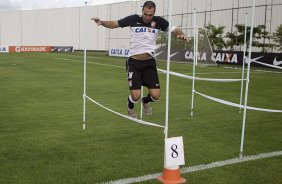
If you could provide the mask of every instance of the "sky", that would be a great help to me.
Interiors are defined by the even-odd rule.
[[[0,0],[0,11],[3,10],[24,10],[39,9],[58,8],[71,7],[84,6],[86,1],[88,5],[92,5],[105,4],[127,1],[131,1],[129,0]]]

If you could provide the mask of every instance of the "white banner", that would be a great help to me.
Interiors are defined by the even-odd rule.
[[[0,53],[8,53],[9,51],[9,47],[7,46],[0,46]]]
[[[109,51],[109,56],[113,56],[124,57],[128,57],[129,49],[123,48],[110,48]]]

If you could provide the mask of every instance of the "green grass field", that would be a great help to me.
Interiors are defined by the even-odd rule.
[[[37,184],[50,183],[83,184],[98,183],[127,178],[132,178],[140,176],[162,172],[163,166],[164,138],[163,129],[135,123],[111,113],[87,100],[87,111],[86,130],[82,130],[83,88],[83,53],[64,54],[48,53],[15,53],[15,54],[0,54],[0,184],[7,184]],[[241,139],[242,115],[238,113],[239,109],[216,103],[196,95],[194,117],[190,117],[191,93],[192,80],[170,76],[169,137],[183,136],[186,166],[187,167],[235,158],[239,156],[240,143]],[[107,107],[115,111],[126,114],[128,90],[125,69],[125,59],[109,57],[102,54],[88,53],[87,76],[87,95]],[[199,184],[252,183],[270,184],[282,182],[282,156],[278,156],[189,173],[181,175],[191,183]],[[247,114],[244,149],[245,156],[278,151],[282,151],[282,113],[270,113],[248,110]],[[250,76],[250,80],[248,106],[282,110],[282,88],[281,83],[282,73],[267,72],[252,70]],[[220,83],[201,81],[196,81],[196,90],[205,94],[239,104],[240,90],[240,83]],[[212,78],[241,78],[241,70],[227,69],[222,66],[215,67],[197,67],[197,76]],[[162,95],[160,101],[153,104],[153,116],[142,119],[162,125],[165,125],[165,95],[166,75],[159,72]],[[192,66],[188,64],[181,64],[171,63],[171,70],[192,76]],[[166,69],[166,62],[158,62],[158,68]],[[139,183],[159,183],[156,179]],[[138,113],[140,108],[139,103],[136,108]]]

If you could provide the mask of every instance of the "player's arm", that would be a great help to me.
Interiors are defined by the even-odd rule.
[[[177,38],[179,39],[186,40],[188,39],[186,35],[178,28],[174,26],[171,26],[171,29],[170,29],[173,34],[176,35]],[[169,22],[165,19],[162,17],[158,17],[158,19],[160,22],[161,26],[161,30],[165,32],[168,32],[169,30]]]
[[[99,19],[101,18],[95,17],[90,20],[94,20],[97,24],[98,26],[101,25],[107,28],[111,28],[112,29],[120,27],[118,23],[118,21],[103,21]]]

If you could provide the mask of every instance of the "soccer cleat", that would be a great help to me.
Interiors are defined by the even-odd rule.
[[[137,115],[134,109],[132,109],[128,108],[128,116],[133,118],[137,119]]]
[[[144,113],[149,116],[153,115],[152,114],[152,108],[150,104],[151,103],[144,103],[142,99],[143,109],[144,107]]]

